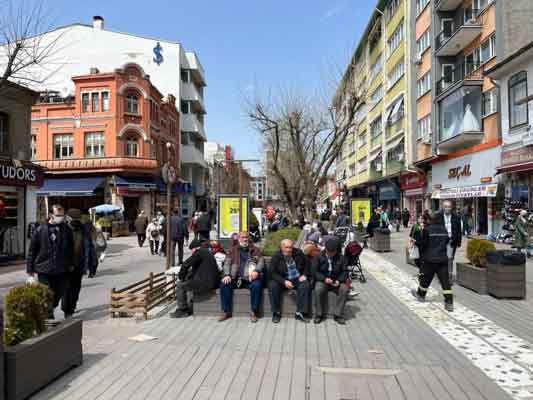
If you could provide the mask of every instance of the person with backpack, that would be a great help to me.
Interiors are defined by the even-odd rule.
[[[158,253],[161,234],[161,227],[158,222],[158,218],[153,218],[151,222],[148,225],[146,231],[146,235],[149,241],[150,247],[150,251],[152,255],[157,255]]]

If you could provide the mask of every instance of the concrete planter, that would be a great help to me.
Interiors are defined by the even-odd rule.
[[[457,262],[456,267],[457,267],[456,282],[460,285],[467,288],[472,290],[480,294],[488,294],[487,286],[488,274],[486,268],[480,268],[473,265],[469,263],[463,263]]]
[[[487,268],[488,274],[488,293],[493,296],[499,298],[513,298],[522,299],[526,297],[526,265],[505,265],[489,263]]]
[[[28,398],[31,394],[36,392],[73,367],[81,365],[83,357],[82,350],[82,320],[69,320],[43,334],[12,347],[5,347],[5,376],[6,396],[7,400],[20,400]]]
[[[369,238],[369,245],[371,249],[377,252],[387,252],[391,251],[390,242],[390,234],[381,233],[375,230],[373,236]]]

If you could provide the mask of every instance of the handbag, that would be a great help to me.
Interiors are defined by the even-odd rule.
[[[420,254],[419,249],[417,246],[413,244],[408,250],[409,258],[413,260],[419,259],[420,258]]]

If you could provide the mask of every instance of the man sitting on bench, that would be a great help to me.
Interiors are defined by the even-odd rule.
[[[310,264],[308,259],[300,249],[293,248],[294,243],[291,239],[286,239],[281,242],[280,250],[272,257],[270,266],[271,272],[271,280],[269,283],[270,301],[273,314],[272,319],[273,323],[279,323],[281,316],[281,302],[282,292],[286,289],[288,290],[295,289],[297,294],[297,309],[295,315],[295,319],[306,323],[310,321],[303,315],[309,310],[310,294],[311,289],[308,278],[310,271]]]
[[[251,311],[250,318],[253,323],[257,322],[257,316],[261,300],[262,292],[262,275],[264,267],[264,260],[260,250],[249,241],[248,233],[240,232],[238,243],[232,246],[225,261],[224,268],[224,276],[220,288],[220,293],[222,313],[219,319],[220,323],[232,317],[233,305],[233,289],[249,289],[251,300]]]

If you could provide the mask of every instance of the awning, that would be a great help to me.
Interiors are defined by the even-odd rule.
[[[193,193],[192,187],[192,184],[189,182],[181,180],[177,181],[172,187],[172,193],[177,194]],[[167,185],[161,178],[157,178],[157,186],[160,192],[162,193],[166,193],[167,189]]]
[[[511,165],[505,165],[497,167],[497,174],[504,173],[521,172],[526,171],[533,170],[533,162],[528,162],[524,163]]]
[[[389,151],[395,149],[400,145],[401,145],[404,140],[404,139],[403,135],[402,137],[392,142],[386,146],[386,151]]]
[[[496,197],[498,185],[496,184],[489,184],[485,185],[481,185],[461,187],[450,188],[435,190],[433,191],[432,196],[433,199],[449,199],[466,198],[489,197]]]
[[[124,187],[129,190],[136,191],[146,191],[153,190],[157,189],[156,178],[154,177],[127,177],[115,176],[115,182],[116,186]]]
[[[36,192],[38,196],[72,197],[93,196],[95,195],[94,191],[104,182],[105,177],[101,176],[96,177],[66,178],[45,178],[43,186]]]

